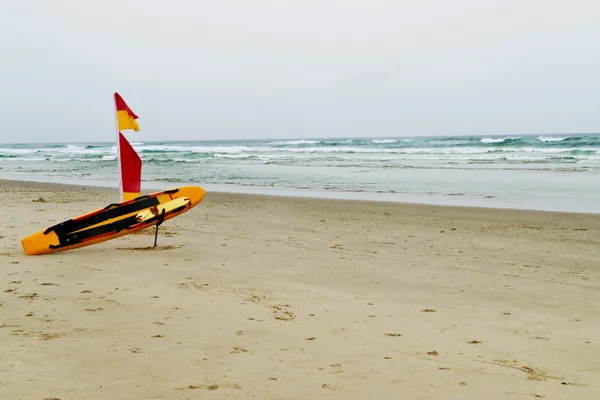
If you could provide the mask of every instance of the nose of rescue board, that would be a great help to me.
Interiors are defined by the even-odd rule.
[[[145,195],[124,202],[110,204],[105,207],[62,222],[24,238],[21,241],[22,247],[27,255],[38,255],[58,252],[91,245],[124,236],[155,225],[160,222],[173,218],[189,210],[202,201],[205,195],[205,190],[198,186],[184,186]]]

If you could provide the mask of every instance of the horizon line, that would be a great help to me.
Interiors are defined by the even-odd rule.
[[[228,141],[232,142],[239,141],[280,141],[303,140],[331,140],[354,139],[404,139],[427,138],[475,137],[495,137],[532,136],[583,135],[600,135],[600,132],[575,132],[567,133],[556,132],[554,133],[532,133],[510,134],[461,134],[439,135],[398,136],[365,136],[313,137],[268,138],[226,139],[173,139],[163,140],[157,139],[149,140],[137,139],[132,142],[142,142],[146,143],[153,142],[199,142],[222,141]],[[0,141],[0,145],[15,145],[38,144],[63,144],[68,141],[47,141],[25,142],[8,142]],[[111,141],[89,141],[69,140],[68,143],[111,143]]]

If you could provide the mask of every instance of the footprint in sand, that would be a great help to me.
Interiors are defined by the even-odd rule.
[[[92,312],[101,311],[105,309],[103,308],[86,308],[85,311]]]
[[[18,297],[18,298],[31,299],[35,299],[39,298],[38,294],[36,293],[32,293],[30,294],[26,294],[19,296]]]
[[[185,387],[176,388],[176,390],[186,390],[193,389],[191,390],[199,389],[212,390],[210,391],[216,390],[220,388],[229,388],[239,390],[242,388],[239,385],[235,384],[207,384],[205,385],[189,385]]]
[[[194,288],[200,290],[204,289],[208,289],[211,285],[207,283],[202,283],[190,277],[187,277],[189,278],[185,278],[190,282],[182,282],[178,284],[178,288],[183,289],[190,289]]]
[[[339,389],[335,386],[328,384],[323,384],[322,383],[321,388],[328,390],[337,390]]]
[[[137,354],[143,353],[145,352],[141,349],[137,347],[134,347],[130,349],[131,352]]]
[[[64,333],[41,333],[39,336],[41,340],[50,340],[60,338],[64,336]]]
[[[528,374],[527,380],[534,381],[544,381],[548,379],[562,380],[562,377],[553,376],[549,374],[545,371],[535,367],[524,366],[520,364],[518,360],[505,360],[495,359],[492,361],[479,361],[485,363],[498,365],[501,366],[521,371]],[[564,385],[569,384],[565,382],[560,382]]]
[[[271,307],[273,309],[274,317],[277,320],[290,321],[294,319],[295,319],[296,315],[292,312],[286,309],[291,306],[287,305],[289,304],[284,304],[282,305],[275,305]]]
[[[246,353],[250,352],[246,349],[242,347],[236,346],[237,347],[233,347],[232,351],[229,353],[234,354],[242,353]]]

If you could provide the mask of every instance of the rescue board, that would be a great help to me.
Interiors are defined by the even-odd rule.
[[[179,215],[189,210],[201,202],[205,195],[205,190],[197,186],[185,186],[140,196],[124,202],[110,204],[105,207],[60,223],[21,239],[21,245],[27,255],[38,255],[58,252],[92,245],[120,237],[154,226]]]

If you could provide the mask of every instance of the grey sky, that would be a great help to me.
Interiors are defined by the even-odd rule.
[[[1,0],[0,5],[0,141],[114,141],[115,132],[112,93],[117,90],[139,116],[140,132],[126,134],[133,140],[205,139],[378,136],[600,132],[600,0],[388,0],[222,0],[218,1],[188,0],[85,0]]]

